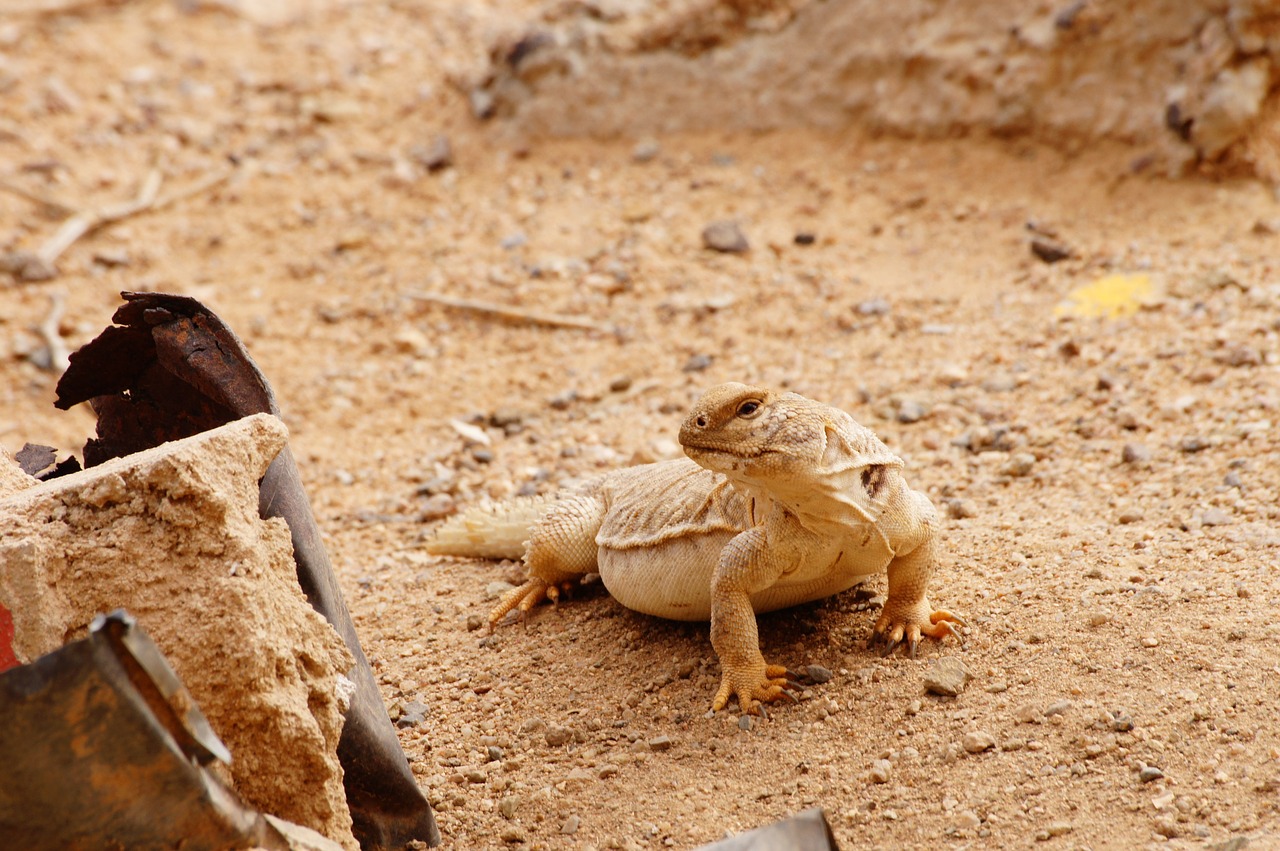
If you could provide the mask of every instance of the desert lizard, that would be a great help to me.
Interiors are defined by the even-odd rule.
[[[925,590],[937,557],[937,514],[926,496],[909,488],[901,475],[903,464],[875,435],[843,411],[793,393],[730,382],[710,389],[691,407],[678,436],[688,458],[626,468],[601,475],[564,498],[525,500],[467,511],[444,524],[426,548],[432,553],[484,557],[524,557],[528,579],[505,595],[489,616],[491,626],[516,607],[524,612],[590,573],[598,573],[612,597],[633,610],[676,620],[711,620],[711,640],[722,666],[722,681],[712,705],[717,712],[734,696],[745,713],[786,695],[787,668],[766,663],[760,650],[755,615],[840,593],[872,574],[888,570],[888,595],[871,640],[887,654],[904,642],[913,657],[922,634],[941,639],[963,623],[955,614],[930,607]]]

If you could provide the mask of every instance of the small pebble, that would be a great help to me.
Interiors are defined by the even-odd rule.
[[[522,802],[519,796],[513,795],[502,797],[498,804],[498,809],[501,815],[508,820],[513,819]]]
[[[689,358],[683,366],[682,371],[686,373],[698,372],[706,369],[712,365],[714,359],[711,355],[703,354],[695,354]]]
[[[661,150],[660,145],[655,139],[643,139],[636,144],[631,153],[632,158],[635,162],[642,163],[651,161],[657,157]]]
[[[1032,453],[1016,453],[1005,462],[1001,469],[1002,474],[1013,477],[1023,477],[1029,475],[1033,469],[1037,459]]]
[[[976,505],[973,501],[957,498],[950,498],[945,501],[945,506],[948,516],[953,519],[963,519],[975,517],[978,513]]]
[[[1042,723],[1044,718],[1043,712],[1036,706],[1032,704],[1024,704],[1016,709],[1014,713],[1015,719],[1020,723]]]
[[[501,747],[494,745],[490,745],[487,749],[487,761],[492,762],[499,761],[504,757],[504,752]]]
[[[727,253],[744,253],[750,248],[746,237],[735,222],[723,220],[710,223],[702,230],[702,240],[705,247],[717,251]]]
[[[1044,715],[1047,717],[1064,714],[1072,708],[1073,704],[1071,700],[1059,700],[1049,705],[1044,711]]]
[[[560,828],[561,835],[573,835],[577,833],[580,827],[581,821],[578,815],[570,815],[563,823]]]
[[[834,674],[830,669],[817,665],[810,665],[805,668],[807,676],[815,683],[820,685],[833,680]]]
[[[410,148],[408,152],[409,157],[429,171],[434,172],[453,165],[453,152],[450,140],[446,135],[438,135],[427,144],[417,145]]]
[[[527,838],[524,830],[516,826],[512,825],[507,827],[501,832],[500,837],[503,841],[509,844],[521,844],[526,842]]]
[[[755,725],[754,717],[749,715],[741,715],[738,720],[738,725],[741,730],[746,731],[751,731]]]
[[[816,240],[816,235],[810,232],[797,232],[794,237],[794,241],[796,245],[806,246],[814,244]]]
[[[973,810],[964,810],[959,813],[956,819],[955,825],[958,829],[967,830],[977,829],[982,823],[981,819]]]
[[[861,315],[868,316],[875,316],[886,315],[891,312],[891,305],[886,299],[880,298],[860,302],[856,307],[856,311]]]
[[[887,783],[891,777],[892,771],[892,765],[888,759],[878,759],[873,761],[869,773],[870,778],[873,783],[880,784]]]
[[[966,733],[962,737],[961,744],[965,751],[971,754],[981,753],[987,750],[995,747],[995,740],[992,735],[984,731],[971,731]]]
[[[1162,770],[1155,766],[1143,766],[1139,773],[1139,780],[1144,783],[1147,783],[1162,779],[1165,776]]]
[[[1230,524],[1231,520],[1230,515],[1221,508],[1211,507],[1200,514],[1201,525],[1206,526],[1220,526]]]
[[[573,731],[565,727],[555,726],[548,726],[544,734],[544,737],[547,744],[552,747],[558,747],[566,744],[572,740],[573,736]]]
[[[1153,648],[1159,646],[1159,639],[1153,636],[1146,636],[1141,638],[1141,646],[1148,648]]]
[[[948,656],[934,659],[923,677],[923,684],[928,693],[953,697],[961,694],[971,677],[961,660],[955,657]]]
[[[914,400],[905,400],[899,406],[896,413],[896,417],[899,422],[906,424],[915,423],[922,419],[926,414],[926,410],[922,404]]]
[[[667,735],[661,735],[648,740],[648,745],[651,750],[658,752],[670,750],[674,743],[673,739]]]
[[[1073,256],[1070,248],[1056,241],[1043,237],[1036,237],[1031,240],[1030,247],[1032,254],[1042,261],[1048,264],[1052,264]]]

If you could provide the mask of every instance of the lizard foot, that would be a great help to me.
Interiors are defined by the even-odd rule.
[[[880,647],[881,656],[888,656],[906,641],[907,654],[911,658],[915,658],[921,636],[925,635],[940,640],[948,635],[952,635],[963,644],[963,638],[952,624],[963,626],[965,622],[958,616],[946,610],[937,610],[928,615],[928,623],[920,623],[917,619],[909,617],[896,617],[886,608],[875,625],[869,647]]]
[[[568,594],[571,590],[572,582],[555,583],[536,577],[530,577],[521,585],[505,593],[497,605],[491,610],[488,620],[491,631],[511,610],[518,609],[522,616],[527,615],[532,608],[544,599],[549,600],[554,603],[558,601],[562,593]]]
[[[794,675],[783,665],[766,665],[762,662],[757,666],[748,666],[744,669],[725,670],[720,687],[713,701],[712,711],[717,712],[726,706],[730,697],[735,697],[742,713],[747,714],[765,714],[762,704],[784,699],[797,700],[790,690],[801,688],[793,679]]]

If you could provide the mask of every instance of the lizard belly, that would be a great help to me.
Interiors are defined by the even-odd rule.
[[[617,549],[601,545],[598,552],[599,574],[607,590],[621,604],[635,611],[674,620],[705,621],[711,617],[711,582],[718,563],[721,550],[736,533],[727,531],[675,538],[653,547]]]
[[[859,584],[869,576],[883,572],[894,556],[881,537],[858,524],[823,535],[823,545],[805,555],[800,565],[779,577],[774,584],[751,595],[752,608],[757,612],[767,612],[835,595]]]

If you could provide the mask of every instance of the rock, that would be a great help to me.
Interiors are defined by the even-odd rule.
[[[660,154],[661,150],[659,142],[654,139],[643,139],[638,142],[633,149],[631,155],[634,161],[640,163],[650,162]]]
[[[525,735],[532,734],[546,730],[547,726],[546,722],[542,719],[537,717],[533,717],[523,722],[520,728],[520,733]]]
[[[945,510],[948,516],[953,519],[963,519],[975,517],[978,513],[976,505],[973,501],[957,498],[951,498],[944,501]]]
[[[489,762],[501,761],[504,756],[504,749],[495,745],[491,745],[487,747],[486,760]]]
[[[1270,61],[1263,56],[1242,65],[1223,69],[1212,82],[1190,128],[1192,141],[1205,159],[1214,159],[1236,142],[1244,137],[1259,115],[1270,84]]]
[[[1210,440],[1199,436],[1190,436],[1180,440],[1179,447],[1181,451],[1189,454],[1199,452],[1209,448],[1212,444]]]
[[[796,245],[804,246],[813,245],[816,241],[816,235],[810,232],[806,232],[802,231],[795,234],[793,240]]]
[[[889,314],[891,311],[891,306],[888,300],[881,298],[877,298],[864,301],[857,304],[855,309],[858,314],[865,316],[880,316]]]
[[[1141,768],[1139,772],[1139,780],[1144,783],[1147,783],[1162,779],[1165,776],[1162,770],[1155,766],[1148,765]]]
[[[958,829],[965,830],[972,830],[981,826],[982,822],[980,817],[973,810],[963,810],[956,817],[955,825]]]
[[[544,734],[545,742],[552,747],[560,747],[572,741],[573,737],[573,731],[567,728],[553,725],[547,727]]]
[[[708,224],[703,230],[701,235],[704,246],[713,250],[726,253],[742,253],[749,250],[749,242],[735,221],[721,220]]]
[[[1145,515],[1142,511],[1135,509],[1127,509],[1119,514],[1117,518],[1117,522],[1122,525],[1128,525],[1137,523],[1143,520]]]
[[[755,725],[755,721],[753,716],[744,714],[738,718],[738,728],[744,731],[752,731]]]
[[[668,735],[663,734],[648,740],[648,745],[650,749],[656,752],[662,752],[670,750],[674,744],[674,740]]]
[[[904,400],[898,407],[896,414],[896,419],[902,423],[908,424],[917,422],[926,416],[926,408],[920,403],[914,400]]]
[[[429,710],[428,706],[417,700],[402,705],[400,717],[396,719],[396,726],[401,729],[412,728],[424,723],[426,714]]]
[[[1222,509],[1215,507],[1211,507],[1202,512],[1200,516],[1201,525],[1206,526],[1216,526],[1227,525],[1231,523],[1231,518],[1229,514]]]
[[[995,747],[995,740],[992,735],[984,731],[969,731],[962,736],[961,745],[965,751],[971,754],[975,754],[980,753]]]
[[[1012,477],[1024,477],[1030,474],[1037,460],[1035,455],[1026,452],[1013,454],[1002,466],[1000,472],[1004,475]]]
[[[963,692],[971,676],[960,659],[952,656],[934,658],[923,678],[923,682],[926,692],[943,696],[957,696]]]
[[[563,835],[573,835],[577,833],[580,828],[581,821],[578,815],[570,815],[562,824],[559,832]]]
[[[439,135],[424,145],[416,145],[409,149],[409,157],[423,167],[432,172],[453,166],[453,153],[450,139],[444,135]]]
[[[1038,724],[1043,722],[1044,718],[1043,712],[1035,704],[1025,704],[1014,710],[1014,717],[1020,723],[1031,723]]]
[[[279,520],[264,521],[259,515],[259,480],[288,440],[285,426],[275,417],[261,414],[19,490],[0,499],[0,605],[13,614],[15,656],[25,662],[63,645],[68,635],[82,634],[96,614],[123,607],[140,620],[235,758],[228,768],[237,794],[247,803],[356,847],[336,749],[343,724],[340,678],[353,667],[353,659],[335,630],[309,605],[298,583],[289,528]]]
[[[816,684],[823,684],[833,680],[834,674],[830,669],[817,665],[808,665],[805,670],[808,677]]]
[[[683,366],[682,371],[688,373],[703,371],[712,365],[714,360],[711,355],[703,354],[695,354],[689,358]]]
[[[498,803],[498,809],[500,814],[508,820],[513,819],[522,803],[522,799],[517,795],[508,795],[500,799]]]
[[[528,841],[525,831],[521,828],[514,825],[510,825],[503,829],[500,835],[502,841],[509,844],[522,844]]]
[[[890,780],[892,773],[892,765],[890,761],[886,759],[877,759],[872,762],[868,777],[873,783],[880,784],[886,783]]]
[[[1044,716],[1047,717],[1064,714],[1071,709],[1073,705],[1072,701],[1063,699],[1055,702],[1046,707],[1044,711]]]
[[[1043,236],[1032,237],[1030,248],[1032,254],[1045,263],[1052,264],[1071,257],[1072,253],[1070,248],[1061,243]]]

